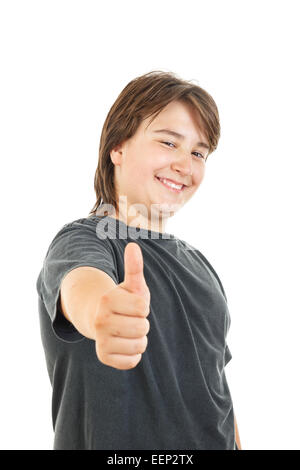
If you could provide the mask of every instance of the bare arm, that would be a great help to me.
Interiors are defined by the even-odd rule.
[[[69,272],[61,282],[60,291],[60,305],[63,314],[75,327],[82,335],[95,341],[95,351],[99,361],[106,365],[119,369],[126,370],[134,368],[140,361],[148,343],[147,333],[149,332],[150,322],[146,317],[150,314],[150,292],[145,280],[143,272],[143,258],[142,251],[138,244],[131,242],[125,247],[124,256],[124,281],[117,285],[111,277],[100,269],[87,266],[75,268]]]
[[[234,416],[235,431],[236,441],[237,445],[239,450],[242,450],[241,445],[240,438],[239,434],[236,420],[235,415]]]
[[[90,339],[96,340],[94,328],[94,319],[98,309],[99,301],[102,295],[117,286],[112,278],[107,274],[99,269],[88,266],[84,266],[73,269],[66,275],[61,284],[60,295],[60,299],[61,309],[66,319],[70,321],[81,334]]]

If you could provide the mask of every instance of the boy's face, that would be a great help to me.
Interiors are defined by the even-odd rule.
[[[153,216],[166,218],[181,208],[196,192],[204,177],[205,169],[205,160],[208,154],[208,142],[201,130],[201,122],[198,113],[188,104],[174,100],[166,106],[147,128],[150,118],[143,121],[134,136],[121,144],[111,151],[111,158],[115,166],[114,171],[117,199],[118,203],[120,196],[125,196],[128,212],[132,204],[142,204],[148,212],[148,219],[150,220],[152,207]],[[157,178],[170,179],[179,184],[184,184],[180,190],[175,190]],[[155,132],[162,129],[169,129],[185,136],[181,138],[162,132]],[[205,146],[198,146],[199,141]]]

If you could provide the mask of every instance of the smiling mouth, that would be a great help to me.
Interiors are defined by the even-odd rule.
[[[181,188],[175,186],[174,184],[172,185],[166,182],[166,180],[160,178],[156,176],[155,175],[155,179],[160,183],[166,188],[176,193],[180,193],[187,187],[184,185],[182,185]]]

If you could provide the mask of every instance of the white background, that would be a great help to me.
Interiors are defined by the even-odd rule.
[[[194,80],[214,97],[219,109],[221,121],[221,138],[217,150],[209,157],[205,178],[196,195],[167,225],[167,231],[175,234],[198,248],[208,258],[221,278],[227,295],[231,318],[228,342],[233,358],[226,368],[226,376],[231,391],[243,449],[300,449],[299,360],[299,169],[299,18],[297,1],[231,1],[113,1],[9,1],[0,3],[1,85],[1,272],[1,427],[0,445],[2,449],[51,449],[53,438],[51,415],[51,389],[40,337],[35,283],[50,241],[65,223],[87,216],[95,202],[94,181],[101,129],[109,109],[125,85],[136,76],[154,70],[172,71],[187,80]]]

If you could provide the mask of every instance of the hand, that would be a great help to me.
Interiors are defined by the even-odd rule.
[[[124,255],[124,281],[102,296],[100,299],[99,309],[95,318],[94,326],[96,333],[96,352],[98,359],[104,364],[119,369],[125,370],[134,368],[140,361],[143,353],[146,349],[148,342],[147,334],[150,328],[149,320],[146,318],[150,312],[150,292],[144,278],[143,269],[143,257],[142,252],[138,244],[134,242],[129,242],[125,248]]]

